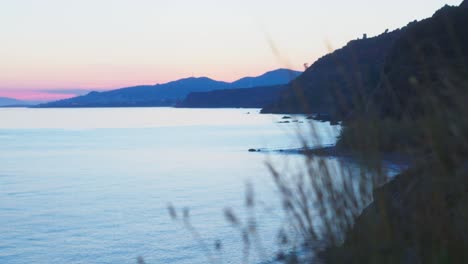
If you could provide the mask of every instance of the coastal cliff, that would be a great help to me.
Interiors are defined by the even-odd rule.
[[[324,254],[326,263],[468,263],[468,119],[468,106],[468,27],[468,0],[457,7],[445,6],[428,19],[408,25],[389,51],[383,67],[382,79],[363,110],[356,113],[355,117],[347,121],[339,142],[341,146],[365,152],[370,155],[391,151],[412,155],[417,161],[412,168],[402,173],[390,182],[376,189],[374,193],[374,201],[363,211],[347,234],[343,244],[329,248]]]

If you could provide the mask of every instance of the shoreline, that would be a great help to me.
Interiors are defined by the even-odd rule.
[[[330,145],[328,146],[322,146],[311,148],[302,148],[280,149],[249,149],[249,152],[273,153],[289,155],[300,155],[337,158],[349,161],[358,163],[362,163],[368,160],[356,151],[351,150],[342,148],[335,145]],[[397,170],[401,172],[409,168],[414,165],[414,161],[411,157],[398,153],[379,153],[380,155],[374,158],[378,159],[377,162],[381,162],[381,165],[387,168]]]

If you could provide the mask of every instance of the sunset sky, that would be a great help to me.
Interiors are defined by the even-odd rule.
[[[282,67],[302,70],[304,63],[311,63],[328,52],[328,47],[338,48],[365,33],[372,36],[382,33],[386,29],[400,28],[413,20],[428,17],[445,4],[458,5],[462,0],[395,0],[391,1],[369,0],[346,1],[342,0],[238,0],[232,1],[214,0],[12,0],[0,2],[0,96],[34,100],[52,100],[72,96],[80,93],[79,89],[90,90],[108,89],[143,84],[154,84],[192,76],[206,76],[217,80],[232,81],[241,77],[258,75],[266,71]]]

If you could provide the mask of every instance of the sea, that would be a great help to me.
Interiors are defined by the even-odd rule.
[[[313,147],[333,145],[340,131],[341,126],[311,120],[304,116],[291,116],[260,114],[258,109],[190,109],[168,108],[70,108],[64,109],[12,108],[0,108],[0,264],[53,263],[161,263],[165,264],[222,263],[274,263],[277,252],[285,249],[279,244],[278,232],[288,224],[269,164],[279,172],[298,170],[305,161],[303,155],[280,151],[299,148],[306,144]],[[242,229],[251,222],[253,215],[258,235],[247,249]],[[234,213],[238,225],[226,216],[227,211]],[[249,199],[255,199],[254,205],[247,206]],[[340,162],[330,157],[329,162]]]

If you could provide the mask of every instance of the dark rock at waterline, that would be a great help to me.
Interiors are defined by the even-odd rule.
[[[259,149],[254,149],[252,148],[247,151],[249,152],[261,152],[261,150]]]
[[[320,113],[316,114],[314,119],[319,121],[323,121],[323,122],[332,120],[331,116],[329,114],[323,113]]]
[[[291,117],[289,116],[283,116],[282,119],[291,119]]]

